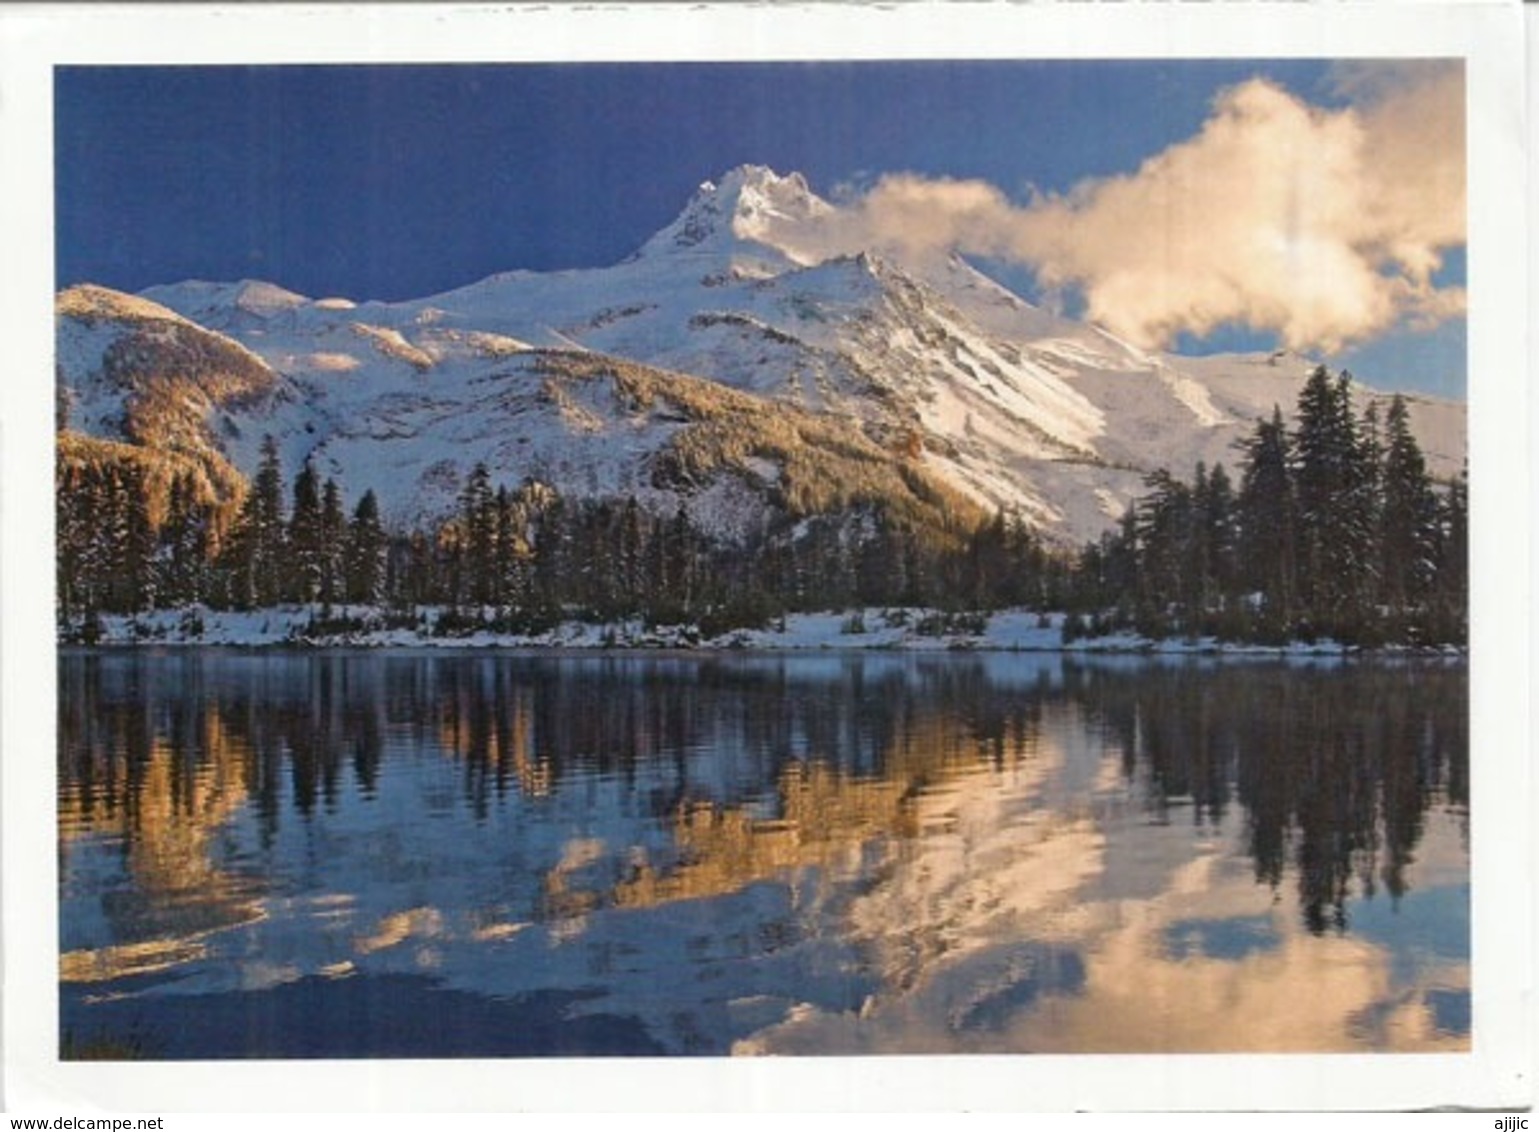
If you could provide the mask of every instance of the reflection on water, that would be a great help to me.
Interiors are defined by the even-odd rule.
[[[284,655],[187,651],[173,655],[72,653],[60,657],[59,776],[62,1028],[69,1050],[112,1049],[150,1057],[230,1057],[1469,1049],[1467,672],[1462,665],[1304,665],[1068,659],[1052,655],[499,656],[404,653]]]

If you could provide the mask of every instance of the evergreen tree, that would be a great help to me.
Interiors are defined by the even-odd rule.
[[[618,586],[616,550],[617,536],[616,510],[608,500],[582,500],[572,505],[571,558],[573,566],[571,599],[587,613],[602,619],[611,617],[616,613]]]
[[[570,599],[572,580],[569,570],[571,562],[571,534],[567,506],[561,495],[555,494],[543,506],[539,515],[534,555],[532,604],[543,613],[555,616]]]
[[[207,596],[207,574],[212,544],[212,517],[208,509],[198,501],[195,485],[190,474],[182,473],[173,480],[167,501],[165,518],[159,531],[157,559],[162,603],[169,607],[202,602]]]
[[[178,475],[172,480],[166,502],[164,518],[157,533],[157,546],[155,561],[159,589],[163,600],[169,607],[191,602],[183,581],[186,564],[177,546],[182,540],[189,516],[188,485],[185,475]]]
[[[58,615],[63,622],[96,610],[100,600],[94,592],[95,573],[91,560],[95,549],[93,533],[97,525],[92,519],[99,506],[95,498],[95,482],[82,465],[62,461],[57,462],[55,474],[56,566]]]
[[[1297,508],[1294,491],[1289,438],[1279,409],[1275,407],[1270,421],[1259,421],[1252,436],[1242,444],[1241,484],[1236,503],[1236,568],[1240,585],[1250,594],[1259,595],[1261,619],[1271,636],[1291,631],[1296,607],[1297,539]]]
[[[1002,603],[1002,595],[1010,590],[1016,565],[1012,553],[1013,536],[1009,518],[1004,510],[998,510],[989,521],[978,526],[968,539],[966,596],[973,609],[991,608]],[[883,556],[891,555],[892,549],[883,547]],[[892,555],[901,561],[901,555]]]
[[[1421,451],[1410,429],[1407,405],[1398,394],[1391,401],[1386,422],[1387,440],[1383,462],[1379,549],[1384,602],[1395,610],[1412,610],[1422,605],[1428,598],[1439,568],[1439,508]]]
[[[1140,632],[1150,636],[1163,636],[1178,626],[1170,620],[1174,615],[1188,620],[1194,609],[1194,546],[1195,518],[1192,489],[1162,469],[1145,480],[1151,490],[1135,507],[1137,575],[1136,606]]]
[[[1322,365],[1313,370],[1299,397],[1299,421],[1294,442],[1300,597],[1317,626],[1327,631],[1353,633],[1361,621],[1361,598],[1376,567],[1372,545],[1371,470],[1367,464],[1351,404],[1350,375],[1344,372],[1334,380]]]
[[[464,586],[463,599],[476,606],[496,605],[496,525],[495,498],[491,487],[489,470],[484,462],[478,462],[468,476],[460,497],[461,538],[460,543],[463,556]]]
[[[346,600],[353,603],[376,604],[384,600],[385,562],[387,539],[381,521],[377,498],[372,488],[363,494],[348,526],[345,559],[346,581]]]
[[[154,528],[149,515],[149,503],[144,475],[138,465],[124,464],[108,473],[104,531],[106,542],[106,608],[111,612],[130,613],[154,607],[157,593],[155,563],[156,544]]]
[[[1381,536],[1383,519],[1383,468],[1385,453],[1378,401],[1371,401],[1365,410],[1359,427],[1358,442],[1358,469],[1352,493],[1342,503],[1345,524],[1361,548],[1362,564],[1354,576],[1357,584],[1348,597],[1354,607],[1354,618],[1366,628],[1373,629],[1380,617],[1383,583]]]
[[[283,479],[276,441],[269,435],[264,438],[257,472],[243,504],[225,554],[223,566],[227,580],[226,597],[230,604],[244,608],[276,605],[281,599],[287,574],[285,566],[287,540],[283,512]]]
[[[519,608],[527,604],[531,588],[530,567],[531,552],[525,533],[525,518],[524,509],[518,497],[504,486],[499,486],[494,502],[496,559],[496,600],[500,606]]]
[[[320,600],[328,605],[343,599],[346,593],[346,563],[348,532],[348,522],[344,509],[340,487],[334,479],[328,477],[322,491],[320,532],[321,554]]]
[[[645,603],[645,584],[648,532],[641,507],[635,495],[627,497],[619,517],[614,555],[618,612],[631,617],[640,613]]]
[[[407,538],[401,554],[402,563],[400,593],[401,604],[409,608],[435,603],[443,598],[444,588],[439,580],[432,539],[420,530],[414,530]]]
[[[1081,572],[1086,575],[1088,584],[1081,585],[1082,600],[1089,609],[1099,614],[1112,611],[1117,623],[1130,623],[1139,600],[1141,564],[1139,558],[1139,504],[1135,500],[1124,512],[1116,530],[1104,533],[1099,541],[1096,552],[1085,556]]]
[[[103,612],[122,612],[127,608],[125,567],[127,538],[127,509],[125,492],[117,469],[111,466],[102,469],[93,512],[94,529],[91,565],[99,584],[99,599],[96,606]]]
[[[688,617],[695,610],[699,587],[698,566],[698,550],[696,532],[684,506],[680,504],[665,536],[664,553],[668,563],[667,570],[670,586],[667,596],[684,617]]]
[[[1432,597],[1433,636],[1435,640],[1462,643],[1467,639],[1469,594],[1468,585],[1469,528],[1468,473],[1467,466],[1449,486],[1440,504],[1440,542],[1437,571]]]
[[[320,599],[325,565],[324,525],[320,481],[312,460],[307,458],[295,479],[293,489],[293,510],[288,526],[288,578],[285,596],[289,599],[308,603]]]
[[[1205,478],[1200,476],[1194,494],[1200,600],[1204,610],[1227,607],[1237,595],[1237,501],[1227,472],[1222,464],[1217,464]]]

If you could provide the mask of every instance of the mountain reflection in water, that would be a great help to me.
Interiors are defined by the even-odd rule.
[[[1052,655],[673,655],[255,654],[65,653],[59,671],[60,974],[64,1049],[149,1057],[512,1056],[629,1054],[1423,1050],[1469,1049],[1467,672],[1462,663],[1324,664],[1077,659]]]

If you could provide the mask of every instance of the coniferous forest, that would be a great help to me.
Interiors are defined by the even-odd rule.
[[[250,484],[233,499],[210,490],[207,477],[129,446],[61,437],[56,471],[58,618],[61,639],[89,643],[101,638],[103,615],[181,609],[184,629],[196,637],[200,609],[254,610],[295,603],[313,606],[317,628],[420,627],[424,610],[433,608],[432,632],[448,635],[484,630],[535,635],[567,619],[697,625],[705,638],[795,612],[902,606],[961,615],[1013,608],[1065,613],[1064,640],[1117,632],[1278,645],[1329,639],[1351,646],[1464,644],[1467,633],[1467,475],[1443,484],[1430,478],[1399,394],[1356,413],[1350,374],[1331,375],[1322,365],[1307,378],[1290,423],[1278,408],[1238,446],[1233,473],[1222,465],[1153,473],[1115,530],[1081,549],[1054,545],[1037,536],[1017,514],[1002,511],[973,526],[920,526],[872,506],[836,514],[787,516],[747,539],[728,543],[699,526],[682,506],[670,515],[653,513],[634,498],[575,498],[529,476],[503,483],[478,464],[461,488],[456,513],[428,527],[391,528],[373,491],[349,501],[345,485],[321,476],[312,462],[286,471],[270,437]]]

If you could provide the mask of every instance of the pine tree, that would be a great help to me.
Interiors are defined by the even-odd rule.
[[[377,498],[371,488],[360,499],[348,527],[345,557],[346,600],[353,603],[376,604],[384,599],[384,574],[387,539],[381,522]]]
[[[1139,500],[1135,509],[1136,555],[1138,563],[1136,601],[1140,632],[1150,636],[1163,636],[1175,627],[1169,619],[1173,613],[1189,617],[1193,609],[1194,536],[1195,522],[1192,489],[1162,469],[1145,479],[1150,492]]]
[[[499,486],[494,500],[496,560],[496,600],[499,606],[518,608],[528,603],[530,589],[530,549],[525,533],[525,515],[518,497],[504,486]]]
[[[1364,614],[1363,595],[1371,591],[1377,565],[1373,544],[1373,472],[1351,406],[1351,377],[1345,371],[1334,380],[1322,365],[1313,370],[1299,397],[1299,422],[1294,439],[1295,483],[1297,503],[1300,595],[1316,625],[1326,631],[1354,635],[1361,629]]]
[[[681,503],[664,536],[663,553],[668,584],[666,596],[683,617],[689,617],[696,605],[698,581],[696,533],[684,507]]]
[[[627,616],[634,616],[640,613],[645,602],[645,569],[648,534],[642,510],[636,496],[630,495],[619,516],[615,552],[618,611]]]
[[[1467,639],[1469,592],[1468,585],[1469,527],[1468,466],[1448,487],[1439,507],[1440,539],[1438,566],[1432,593],[1434,639],[1461,644]]]
[[[155,530],[150,518],[146,477],[137,465],[125,464],[111,474],[108,515],[111,609],[116,612],[130,613],[155,607],[157,594],[155,563]]]
[[[1136,500],[1125,510],[1116,530],[1105,532],[1099,541],[1096,553],[1086,555],[1083,572],[1087,572],[1092,584],[1082,586],[1085,604],[1098,614],[1112,610],[1117,621],[1121,623],[1129,622],[1139,601],[1141,565],[1139,543],[1139,506]]]
[[[1237,501],[1227,472],[1222,464],[1216,464],[1209,475],[1194,490],[1194,502],[1200,549],[1200,585],[1204,609],[1227,607],[1237,595]]]
[[[262,442],[259,466],[238,518],[224,557],[227,600],[239,608],[272,606],[281,600],[287,573],[285,569],[287,539],[283,511],[283,484],[281,466],[276,441],[269,434]]]
[[[185,604],[191,600],[187,595],[183,579],[185,563],[180,554],[179,547],[188,518],[187,481],[185,475],[178,475],[172,481],[167,498],[164,517],[157,534],[157,546],[155,561],[159,588],[163,601],[170,606]]]
[[[1296,609],[1297,517],[1289,440],[1280,409],[1275,407],[1270,421],[1258,421],[1253,435],[1240,445],[1244,455],[1241,470],[1241,484],[1236,503],[1236,570],[1240,587],[1260,598],[1259,626],[1264,636],[1274,637],[1286,634],[1292,627]]]
[[[422,530],[411,531],[401,552],[402,565],[401,602],[407,609],[434,603],[442,598],[444,590],[437,571],[432,540]]]
[[[1410,430],[1408,410],[1403,397],[1396,395],[1391,402],[1386,422],[1387,438],[1383,464],[1383,499],[1379,540],[1384,601],[1393,609],[1407,612],[1425,603],[1438,573],[1440,539],[1438,505],[1420,448]]]
[[[95,484],[81,465],[60,460],[55,469],[56,569],[58,615],[63,623],[96,609],[97,599],[93,591],[94,573],[90,564],[93,551],[93,532],[98,525],[93,515],[97,507],[94,495]]]
[[[182,473],[173,480],[167,501],[165,518],[159,531],[157,565],[160,572],[161,601],[171,607],[201,602],[207,597],[207,572],[211,550],[211,513],[199,500],[191,474]]]
[[[329,605],[344,598],[346,591],[346,561],[348,526],[340,488],[334,479],[328,477],[322,491],[320,534],[321,549],[320,558],[320,600]]]
[[[460,497],[461,541],[465,588],[464,599],[477,607],[496,604],[496,583],[495,539],[496,531],[495,498],[491,488],[489,471],[485,463],[478,462],[468,476]]]
[[[288,527],[288,564],[286,598],[306,603],[318,600],[321,593],[325,558],[320,480],[312,461],[308,458],[295,478],[293,489],[293,511]]]
[[[1011,554],[1013,538],[1008,515],[1002,508],[989,521],[978,526],[968,539],[966,596],[973,609],[985,609],[1002,604],[1002,595],[1009,589],[1015,564]],[[883,547],[883,557],[892,553],[892,548]]]
[[[615,549],[617,538],[616,510],[609,500],[583,500],[573,505],[572,542],[571,554],[574,567],[572,598],[589,614],[605,620],[616,613],[618,582]]]
[[[570,599],[572,583],[569,567],[571,563],[571,533],[567,506],[560,494],[554,494],[540,509],[534,555],[532,604],[543,614],[556,615]]]
[[[1378,401],[1371,401],[1364,412],[1358,430],[1358,469],[1352,492],[1342,504],[1345,524],[1360,547],[1362,565],[1354,575],[1355,584],[1348,597],[1354,607],[1354,617],[1367,629],[1377,633],[1377,624],[1381,619],[1383,580],[1383,556],[1380,542],[1383,526],[1383,470],[1385,451]]]

